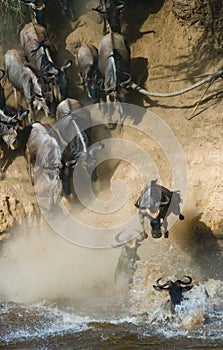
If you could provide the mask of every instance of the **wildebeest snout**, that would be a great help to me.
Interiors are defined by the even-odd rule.
[[[162,237],[161,227],[160,220],[156,219],[152,219],[151,221],[152,233],[152,237],[154,238],[158,238]]]

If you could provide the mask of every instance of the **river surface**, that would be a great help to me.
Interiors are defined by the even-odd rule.
[[[188,305],[184,304],[175,316],[156,314],[153,309],[153,316],[148,308],[144,315],[131,315],[122,303],[119,307],[120,313],[112,304],[103,309],[103,302],[92,305],[90,310],[81,308],[73,302],[62,300],[51,301],[45,300],[29,304],[2,301],[1,305],[0,328],[0,349],[21,349],[25,350],[32,349],[44,350],[63,349],[112,349],[177,349],[181,350],[186,349],[223,349],[223,311],[220,298],[212,298],[208,297],[205,304],[201,290],[190,300]],[[189,306],[194,307],[193,302],[202,308],[202,322],[195,323],[193,318],[191,314],[187,324],[182,325],[182,314]],[[197,298],[200,292],[200,298]]]

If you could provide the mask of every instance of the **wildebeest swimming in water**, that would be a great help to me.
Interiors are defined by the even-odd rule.
[[[167,290],[170,296],[171,312],[175,314],[175,306],[180,304],[183,300],[184,298],[183,293],[188,291],[192,289],[194,285],[190,285],[192,282],[192,278],[189,276],[184,276],[188,279],[187,281],[177,280],[174,282],[170,280],[169,280],[165,283],[161,285],[160,282],[161,278],[160,278],[156,281],[156,285],[153,285],[154,289],[157,291]]]
[[[157,184],[157,180],[153,180],[147,183],[140,196],[137,200],[134,205],[139,209],[139,216],[140,222],[143,228],[141,235],[142,240],[148,237],[147,232],[146,234],[145,229],[144,220],[146,216],[150,221],[152,237],[155,238],[160,238],[162,235],[162,230],[166,239],[168,236],[168,229],[167,216],[173,213],[176,215],[178,215],[180,220],[184,220],[184,216],[180,213],[180,205],[181,199],[178,191],[171,191],[165,187]]]

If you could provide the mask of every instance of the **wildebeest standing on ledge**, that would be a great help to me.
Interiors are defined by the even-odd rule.
[[[85,89],[89,98],[94,102],[92,103],[99,103],[100,101],[100,91],[99,87],[100,73],[98,67],[98,51],[96,47],[94,45],[82,43],[81,47],[79,48],[77,56],[78,62],[78,67],[81,75],[82,81],[79,85],[82,85]]]
[[[126,112],[120,104],[123,102],[127,102],[127,91],[126,87],[131,80],[130,71],[130,49],[126,40],[124,36],[120,34],[116,33],[109,33],[108,35],[104,36],[99,45],[99,69],[101,73],[104,87],[102,90],[106,93],[107,97],[107,102],[116,102],[118,106],[119,120],[120,126],[122,126],[127,114]],[[111,111],[108,110],[109,123],[112,123]]]
[[[162,229],[165,238],[168,238],[168,233],[169,233],[167,229],[168,225],[167,220],[167,216],[173,213],[176,215],[178,215],[180,220],[184,220],[184,216],[180,213],[180,205],[181,199],[178,191],[171,191],[165,187],[157,184],[157,180],[151,180],[145,187],[141,195],[137,200],[134,205],[139,209],[139,216],[140,222],[143,228],[143,232],[141,234],[142,239],[149,237],[145,231],[145,227],[144,222],[146,216],[149,219],[152,230],[152,238],[160,238],[162,235]]]

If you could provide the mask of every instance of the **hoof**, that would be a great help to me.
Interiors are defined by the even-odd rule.
[[[179,217],[180,220],[184,220],[185,219],[184,215],[180,214]]]
[[[169,231],[166,231],[164,234],[164,238],[168,238],[169,236]]]

